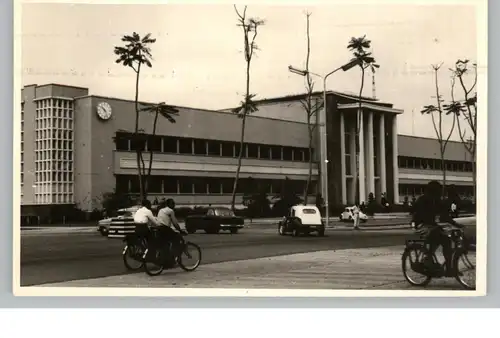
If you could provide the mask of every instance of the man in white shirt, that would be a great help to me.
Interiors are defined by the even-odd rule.
[[[155,226],[159,226],[161,224],[153,214],[151,210],[151,202],[146,199],[142,201],[142,207],[137,210],[134,215],[134,223],[151,225]]]
[[[354,206],[352,209],[354,225],[353,229],[355,230],[359,230],[360,212],[360,210],[356,202]]]

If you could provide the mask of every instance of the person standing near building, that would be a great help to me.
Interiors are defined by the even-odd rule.
[[[360,212],[360,210],[358,206],[358,202],[357,204],[356,202],[352,209],[354,225],[353,228],[353,230],[359,230]]]

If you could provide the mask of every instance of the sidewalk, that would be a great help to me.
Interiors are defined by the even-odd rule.
[[[196,271],[187,273],[178,268],[165,271],[160,275],[155,277],[150,277],[143,272],[134,274],[125,275],[41,285],[43,287],[84,287],[95,288],[99,287],[128,288],[217,288],[250,289],[254,288],[269,289],[329,289],[400,290],[419,289],[410,286],[404,279],[401,269],[401,255],[403,250],[402,246],[388,247],[322,251],[229,262],[201,265]],[[462,290],[454,279],[440,279],[432,282],[425,290]]]

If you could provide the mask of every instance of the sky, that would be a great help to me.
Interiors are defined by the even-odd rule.
[[[237,27],[237,17],[232,4],[211,4],[183,5],[35,4],[31,3],[22,5],[21,39],[22,43],[21,85],[55,83],[87,87],[92,94],[133,100],[135,91],[135,72],[115,63],[114,46],[121,45],[120,36],[136,31],[141,35],[149,33],[158,40],[152,45],[153,67],[142,72],[140,82],[140,100],[207,109],[222,109],[238,105],[245,90],[245,65],[241,27]],[[300,93],[304,92],[304,79],[288,72],[288,64],[300,68],[304,66],[306,53],[306,11],[310,12],[311,51],[310,70],[324,75],[351,59],[347,44],[351,37],[365,36],[372,41],[373,53],[380,67],[375,78],[377,98],[405,111],[398,119],[398,133],[426,137],[436,137],[430,117],[419,114],[423,106],[436,103],[434,77],[431,65],[443,62],[439,78],[441,93],[445,101],[450,100],[450,70],[457,59],[470,59],[477,62],[477,40],[476,13],[474,7],[466,5],[308,5],[285,6],[249,4],[246,15],[266,20],[256,40],[259,49],[251,64],[251,91],[260,99]],[[327,88],[331,90],[358,93],[360,84],[360,69],[356,68],[344,73],[340,72],[329,78]],[[371,74],[367,74],[363,95],[372,96]],[[451,125],[449,117],[445,119],[443,131],[448,132]],[[479,63],[480,74],[486,71],[486,64]],[[322,90],[322,83],[318,81],[314,89]],[[455,98],[460,99],[464,96],[457,89]],[[458,140],[458,134],[454,133],[452,139]]]

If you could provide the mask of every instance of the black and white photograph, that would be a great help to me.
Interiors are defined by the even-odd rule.
[[[14,291],[16,295],[225,296],[478,296],[486,295],[486,218],[487,66],[485,24],[482,20],[484,1],[419,3],[287,2],[139,3],[88,3],[16,1],[15,45],[14,128],[14,207]]]

